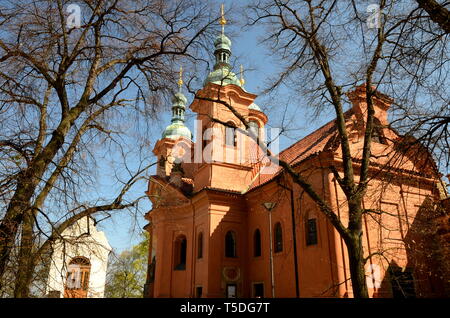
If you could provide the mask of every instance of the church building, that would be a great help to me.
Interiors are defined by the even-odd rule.
[[[352,297],[348,255],[343,240],[310,197],[290,177],[281,167],[267,159],[258,145],[268,139],[265,127],[269,118],[254,101],[257,96],[245,90],[243,78],[232,72],[230,62],[231,42],[223,30],[214,42],[215,66],[189,107],[197,116],[196,139],[185,124],[187,100],[183,94],[181,76],[178,91],[173,97],[172,120],[152,150],[158,161],[156,174],[150,177],[147,194],[152,203],[152,209],[145,216],[149,223],[144,228],[150,233],[149,266],[145,294],[149,297]],[[404,138],[388,127],[388,111],[393,100],[377,91],[374,101],[376,127],[372,139],[373,158],[370,169],[371,180],[364,202],[364,208],[375,212],[364,215],[364,249],[367,260],[367,280],[370,297],[442,297],[450,294],[448,266],[448,232],[439,224],[448,213],[449,200],[436,166],[428,153],[420,148],[401,149],[397,146]],[[336,123],[334,119],[279,153],[279,158],[287,162],[304,176],[318,194],[322,196],[344,223],[348,214],[345,196],[329,167],[333,164],[342,174],[342,156]],[[354,167],[358,167],[361,161],[367,108],[365,86],[361,84],[346,93],[352,105],[345,115]],[[245,128],[239,116],[248,120],[252,134],[245,134]],[[217,100],[226,101],[237,113]]]
[[[53,253],[50,262],[49,270],[46,289],[46,294],[48,298],[103,298],[106,280],[106,274],[109,255],[112,249],[103,231],[97,231],[95,220],[91,217],[87,216],[82,218],[61,233],[61,239],[55,242],[52,249]]]

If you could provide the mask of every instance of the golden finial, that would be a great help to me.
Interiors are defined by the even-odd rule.
[[[179,89],[181,92],[181,88],[183,84],[182,76],[183,72],[183,69],[181,65],[180,67],[179,74],[179,78],[178,83]]]
[[[240,80],[241,86],[244,86],[245,82],[243,75],[244,71],[243,66],[242,64],[240,67]]]
[[[224,27],[227,22],[224,15],[224,4],[221,4],[221,18],[219,22],[221,24],[222,28],[222,33],[224,33]]]

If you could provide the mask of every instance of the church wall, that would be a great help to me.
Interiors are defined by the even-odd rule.
[[[191,290],[193,238],[192,223],[192,213],[189,206],[185,206],[184,208],[160,209],[154,211],[153,219],[154,225],[154,232],[157,239],[156,265],[155,274],[154,293],[155,297],[189,297],[191,294]],[[182,235],[185,236],[187,242],[186,255],[186,264],[184,270],[176,269],[175,241]]]
[[[432,289],[437,290],[440,286],[434,282],[434,286],[430,286],[430,277],[424,275],[424,269],[428,269],[427,254],[427,249],[414,243],[418,238],[414,239],[414,227],[418,228],[420,232],[429,227],[419,215],[421,210],[426,214],[432,212],[426,208],[426,201],[435,196],[431,180],[422,179],[415,177],[401,178],[395,175],[388,176],[378,175],[378,178],[372,179],[364,200],[364,208],[381,211],[381,213],[367,213],[363,219],[363,227],[364,235],[363,240],[365,257],[373,253],[381,252],[384,256],[376,255],[371,257],[366,265],[366,274],[368,278],[369,296],[374,297],[393,297],[389,272],[389,268],[399,268],[406,271],[412,270],[417,297],[423,297],[429,294]],[[335,189],[332,203],[335,209],[339,206],[339,212],[346,225],[345,217],[348,213],[344,193],[330,175],[331,188]],[[340,243],[337,247],[337,252],[341,257],[341,269],[339,274],[340,278],[350,278],[347,255],[345,245],[336,232],[335,236]],[[340,285],[340,295],[352,296],[351,283]]]
[[[249,259],[250,267],[252,271],[249,278],[249,288],[252,293],[252,283],[264,282],[264,291],[265,297],[272,297],[271,282],[270,253],[270,245],[272,244],[273,262],[274,273],[275,297],[295,297],[294,263],[293,256],[292,226],[290,202],[288,197],[283,190],[276,186],[275,182],[261,188],[249,197],[250,203],[248,241],[251,248],[248,255]],[[253,256],[254,233],[257,227],[261,232],[262,254],[259,258]],[[281,223],[283,248],[281,252],[276,252],[273,243],[275,240],[275,224]],[[272,213],[272,243],[270,241],[269,224],[269,212],[262,205],[263,202],[277,202],[276,206],[270,213]],[[255,267],[259,269],[255,271]]]
[[[195,238],[193,254],[193,259],[194,261],[193,266],[195,275],[193,279],[193,288],[202,287],[202,297],[208,294],[208,261],[210,257],[210,252],[209,254],[210,246],[209,237],[210,233],[209,216],[209,203],[205,192],[203,192],[200,199],[197,197],[193,203],[194,207],[195,221]],[[203,233],[203,241],[202,258],[198,258],[198,237],[199,233]]]
[[[294,250],[292,224],[292,213],[290,191],[283,188],[274,181],[246,195],[249,200],[249,222],[248,239],[250,251],[249,256],[249,266],[252,270],[249,279],[250,289],[252,283],[264,281],[265,297],[271,297],[269,225],[268,212],[261,204],[265,201],[278,203],[272,214],[272,226],[274,227],[277,222],[281,223],[283,231],[283,251],[279,253],[274,253],[275,297],[296,297]],[[333,248],[335,239],[330,234],[330,226],[323,216],[318,212],[315,204],[310,200],[306,194],[301,195],[300,187],[284,180],[280,183],[294,190],[294,208],[297,248],[297,268],[299,280],[299,291],[300,297],[323,297],[331,295],[329,289],[335,280],[336,272]],[[305,223],[308,217],[317,219],[318,241],[316,245],[306,246]],[[314,188],[322,194],[326,189],[321,170],[316,170],[311,173],[309,178]],[[260,228],[262,239],[262,257],[253,257],[253,235],[256,228]]]
[[[179,178],[175,186],[181,191],[165,192],[154,186],[150,192],[164,193],[163,207],[154,209],[151,216],[157,239],[157,256],[154,297],[194,297],[198,287],[202,287],[202,297],[225,297],[228,284],[237,287],[236,297],[253,297],[254,284],[264,283],[264,297],[272,297],[270,258],[270,247],[275,239],[275,224],[281,223],[283,249],[279,252],[273,251],[274,283],[275,297],[296,297],[296,272],[300,297],[352,297],[348,258],[345,243],[309,196],[284,173],[270,182],[246,193],[253,181],[252,158],[257,153],[237,142],[237,146],[225,144],[225,125],[212,122],[211,117],[244,128],[234,114],[222,104],[195,98],[190,107],[202,124],[195,139],[201,143],[203,131],[214,126],[221,132],[195,149],[196,163],[186,163],[185,177],[194,179],[193,193],[189,192]],[[367,267],[369,293],[371,297],[393,296],[388,269],[393,267],[405,270],[416,268],[413,272],[419,297],[438,289],[425,274],[430,267],[427,262],[429,255],[423,255],[422,251],[435,250],[422,234],[429,212],[427,198],[434,198],[433,181],[417,177],[400,178],[396,171],[385,174],[372,174],[368,190],[364,198],[364,208],[372,210],[363,217],[363,239],[365,256],[383,250],[384,256],[375,255],[370,258]],[[326,145],[320,143],[327,141],[320,136],[308,146],[311,157],[296,167],[318,193],[332,207],[346,227],[348,220],[348,211],[345,196],[327,167],[331,164],[342,170],[342,156],[340,147],[334,148],[336,140],[330,139]],[[387,111],[393,100],[381,94],[374,99],[374,108],[377,119],[384,127],[377,127],[372,144],[373,163],[416,170],[421,173],[435,173],[423,158],[429,159],[428,154],[420,157],[408,151],[398,158],[398,151],[392,147],[392,141],[400,137],[387,128]],[[229,102],[246,119],[257,119],[261,129],[267,120],[264,114],[248,107],[256,97],[239,87],[237,77],[232,85],[219,85],[209,82],[197,95]],[[360,86],[348,94],[353,106],[346,121],[355,174],[360,170],[356,161],[362,157],[365,120],[367,109],[364,86]],[[177,238],[180,234],[187,238],[186,268],[175,270]],[[225,237],[228,230],[235,233],[236,257],[225,257]],[[261,233],[261,256],[254,256],[254,234],[257,227]],[[161,154],[174,142],[164,139],[155,148],[155,155]],[[317,241],[307,243],[307,234],[311,224],[316,226]],[[203,233],[203,257],[199,260],[197,239],[199,232]],[[277,203],[270,213],[261,205],[265,202]],[[269,240],[269,214],[272,218],[273,240]],[[212,158],[204,158],[213,147]],[[207,163],[199,163],[199,153]],[[248,147],[248,140],[244,140],[244,145]],[[294,234],[296,247],[294,252]]]
[[[213,164],[211,167],[211,172],[213,177],[211,179],[211,187],[224,189],[238,191],[242,191],[246,189],[251,181],[251,174],[250,169],[245,169],[245,167],[237,167],[233,165],[223,164]]]
[[[297,239],[299,281],[300,297],[332,297],[336,296],[334,285],[337,283],[337,265],[335,247],[335,238],[331,229],[331,225],[313,201],[303,190],[300,186],[294,184],[295,211],[296,217]],[[298,170],[307,171],[305,174],[316,192],[327,201],[330,197],[328,183],[328,175],[324,169],[319,167],[324,164],[318,158],[314,158],[296,168]],[[316,219],[317,237],[317,243],[308,245],[306,240],[307,230],[307,221],[311,219]]]
[[[208,292],[207,297],[225,297],[226,293],[227,284],[236,284],[237,290],[237,297],[247,297],[244,287],[245,269],[247,250],[247,243],[245,238],[245,234],[247,230],[245,201],[232,194],[218,193],[216,194],[211,194],[211,203],[209,209],[210,239],[208,250],[209,254],[208,263]],[[225,257],[225,236],[228,231],[234,231],[236,235],[236,258]]]

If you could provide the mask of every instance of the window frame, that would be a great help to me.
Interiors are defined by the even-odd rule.
[[[225,126],[224,143],[225,146],[227,147],[231,147],[236,148],[237,146],[237,127],[235,123],[231,121],[229,121],[226,123],[230,126]],[[231,137],[233,140],[232,144],[228,142],[231,142]],[[231,136],[229,135],[232,134]]]
[[[253,257],[260,257],[262,256],[262,252],[261,235],[261,230],[260,232],[259,228],[256,228],[253,235]],[[257,233],[258,235],[258,243],[257,240]]]
[[[276,222],[274,226],[274,242],[273,240],[274,253],[279,253],[283,252],[283,230],[281,222]]]
[[[204,241],[203,236],[203,232],[199,232],[198,236],[197,237],[197,259],[202,259],[203,257],[203,247]]]
[[[225,243],[225,257],[228,258],[237,258],[237,236],[235,231],[233,230],[228,230],[225,235],[224,239]],[[230,234],[232,241],[229,240],[228,238],[229,233]],[[229,243],[232,242],[232,246],[231,247],[227,244],[231,244]],[[232,251],[232,253],[229,253],[229,251]]]
[[[195,289],[195,298],[202,298],[203,294],[203,286],[196,286]],[[200,290],[200,294],[199,292]]]
[[[64,295],[71,298],[75,297],[79,298],[79,297],[83,298],[87,297],[87,293],[89,289],[90,278],[91,264],[89,259],[83,256],[76,256],[70,260],[67,271],[64,284]]]
[[[305,227],[306,227],[305,231],[306,235],[306,245],[309,246],[318,245],[318,225],[317,218],[308,218],[305,223]],[[314,231],[311,232],[311,228],[310,225],[311,225],[314,224]],[[313,238],[312,233],[314,233],[314,237]]]
[[[252,285],[252,297],[255,298],[264,298],[265,294],[265,286],[264,282],[253,282]],[[256,293],[255,286],[257,285],[261,285],[262,287],[262,296],[258,297],[257,295],[256,297]]]
[[[186,270],[187,260],[187,239],[185,235],[183,234],[179,234],[181,235],[178,235],[174,242],[174,264],[173,269],[179,271]]]

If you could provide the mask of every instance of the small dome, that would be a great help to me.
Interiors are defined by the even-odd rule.
[[[231,41],[228,37],[223,34],[221,34],[215,39],[214,44],[216,50],[223,49],[227,50],[231,52]]]
[[[192,139],[192,134],[188,127],[187,127],[182,123],[177,122],[179,123],[173,123],[167,127],[164,131],[161,138],[165,138],[176,139],[180,137],[184,137],[190,140]]]
[[[250,109],[262,112],[262,111],[258,105],[254,103],[253,103],[247,108]]]
[[[231,84],[237,85],[237,86],[241,87],[241,84],[238,78],[235,73],[231,72],[228,68],[224,67],[220,67],[209,74],[205,80],[204,85],[205,87],[207,83],[212,83],[225,86]]]
[[[172,98],[172,105],[175,106],[185,106],[187,103],[187,99],[181,92],[177,92]]]

